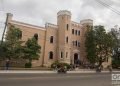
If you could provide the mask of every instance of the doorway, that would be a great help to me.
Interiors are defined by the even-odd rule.
[[[78,55],[76,52],[74,55],[74,64],[78,64],[78,59],[79,61]]]

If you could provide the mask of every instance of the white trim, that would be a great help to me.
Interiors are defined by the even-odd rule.
[[[82,24],[74,21],[71,21],[71,26],[73,24],[75,26],[82,27]]]
[[[73,52],[77,53],[81,51],[78,50],[77,49],[73,50]]]
[[[80,23],[81,24],[87,24],[85,23],[93,24],[93,20],[89,19],[83,19],[85,20],[81,20]]]
[[[32,28],[43,30],[46,30],[46,28],[38,26],[25,23],[13,20],[8,23],[19,25]]]

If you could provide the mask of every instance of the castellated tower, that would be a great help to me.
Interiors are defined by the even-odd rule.
[[[83,29],[82,30],[82,34],[86,35],[85,34],[85,32],[90,29],[91,29],[92,26],[93,28],[93,20],[89,19],[83,19],[85,20],[81,20],[80,23],[81,24]]]
[[[88,62],[86,56],[87,58],[86,53],[85,42],[86,38],[85,35],[88,29],[89,31],[92,26],[93,28],[93,20],[89,19],[83,19],[85,20],[81,20],[80,23],[82,25],[81,36],[81,47],[80,51],[83,57],[84,57],[84,61],[82,62]]]
[[[93,26],[93,20],[89,19],[83,19],[85,20],[81,20],[80,23],[83,25],[88,25]]]
[[[62,62],[69,63],[70,63],[70,46],[71,40],[69,39],[71,39],[70,35],[71,29],[71,12],[64,10],[60,11],[57,13],[57,18],[58,32],[58,53],[57,51],[58,55],[58,60]]]

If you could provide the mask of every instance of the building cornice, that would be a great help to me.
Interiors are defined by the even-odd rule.
[[[43,30],[47,30],[45,29],[47,28],[39,26],[30,24],[17,21],[13,20],[12,19],[9,23],[22,26],[32,28]]]
[[[74,21],[71,21],[71,24],[73,24],[73,26],[77,26],[81,27],[83,25]]]
[[[45,26],[46,27],[58,28],[58,26],[54,24],[48,23],[46,23]]]

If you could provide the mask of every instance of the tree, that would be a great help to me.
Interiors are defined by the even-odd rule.
[[[93,28],[92,29],[88,28],[86,35],[86,39],[85,43],[87,55],[87,58],[90,63],[94,65],[96,61],[96,54],[95,51],[96,53],[95,44],[95,38],[94,34],[95,36]]]
[[[30,64],[31,64],[32,60],[37,60],[40,56],[39,57],[40,52],[40,48],[41,48],[37,41],[38,40],[38,36],[36,35],[32,38],[27,40],[25,43],[26,44],[22,44],[25,42],[21,40],[22,35],[22,31],[18,28],[17,28],[12,25],[11,25],[8,31],[7,30],[7,34],[5,40],[2,44],[1,46],[0,44],[0,57],[6,58],[10,60],[11,59],[19,59],[17,58],[23,59],[21,58],[26,59],[28,59]]]
[[[39,57],[40,53],[40,48],[41,50],[40,44],[39,46],[37,41],[34,37],[32,38],[27,40],[24,47],[24,57],[22,58],[29,60],[30,65],[33,59],[34,60],[38,60],[40,56]]]
[[[98,63],[98,67],[101,67],[103,62],[108,61],[108,60],[111,56],[113,47],[114,43],[113,45],[113,40],[112,36],[108,33],[107,34],[103,26],[95,26],[95,37],[96,51],[96,60]]]
[[[0,54],[0,57],[8,58],[9,59],[14,58],[15,59],[20,57],[21,56],[22,48],[21,44],[24,42],[22,40],[21,42],[22,32],[19,28],[17,28],[12,25],[11,25],[8,31],[7,30],[7,34],[5,40],[2,44],[3,45],[0,45],[1,46],[0,51],[1,49],[2,54]]]
[[[0,44],[0,59],[4,59],[6,57],[6,53],[7,49],[6,44],[4,41],[1,46]]]
[[[102,67],[102,63],[106,61],[108,61],[108,60],[111,56],[114,44],[112,35],[106,32],[104,28],[105,27],[98,25],[100,26],[95,26],[92,30],[88,31],[87,35],[86,36],[86,46],[87,56],[88,60],[92,63],[98,63],[98,67],[97,65],[98,68]]]
[[[112,65],[115,69],[116,68],[120,67],[120,37],[119,39],[120,35],[120,30],[117,30],[117,28],[112,28],[110,32],[109,32],[113,37],[114,43],[113,52],[113,56]]]

